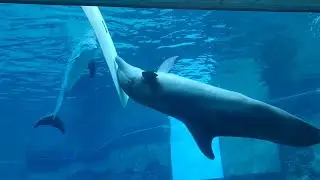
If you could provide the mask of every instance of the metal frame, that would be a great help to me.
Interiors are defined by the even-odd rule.
[[[61,5],[74,5],[81,6],[79,5],[96,6],[119,7],[146,8],[153,8],[176,9],[187,9],[210,10],[222,10],[245,11],[261,11],[284,12],[320,12],[320,0],[303,0],[305,1],[297,0],[0,0],[0,3],[8,3],[31,4]]]

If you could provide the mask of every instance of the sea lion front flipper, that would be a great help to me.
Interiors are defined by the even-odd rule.
[[[96,67],[95,60],[90,60],[92,61],[89,61],[88,65],[89,73],[89,77],[92,78],[95,76],[96,72]]]
[[[196,143],[203,154],[208,158],[212,160],[215,159],[215,156],[212,149],[212,140],[214,137],[211,132],[206,129],[208,128],[200,128],[203,127],[198,125],[192,124],[186,124],[186,126],[193,137]]]

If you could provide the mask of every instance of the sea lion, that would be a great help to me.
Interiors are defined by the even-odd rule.
[[[65,129],[64,124],[61,120],[57,115],[61,107],[64,100],[65,94],[70,91],[83,75],[84,70],[88,67],[89,73],[89,77],[92,78],[95,76],[96,72],[95,62],[94,58],[98,48],[96,41],[94,39],[91,41],[85,41],[79,44],[78,45],[70,58],[67,63],[65,72],[63,80],[61,84],[61,87],[54,112],[39,119],[33,127],[36,128],[43,125],[47,126],[51,126],[57,128],[63,133],[65,133]]]
[[[289,113],[279,108],[246,96],[240,93],[220,88],[169,73],[171,66],[166,68],[162,67],[158,72],[146,71],[131,65],[118,56],[115,60],[118,66],[117,73],[117,77],[119,85],[128,96],[136,102],[162,113],[173,117],[183,122],[191,133],[200,149],[205,156],[210,159],[216,158],[211,147],[212,139],[219,136],[232,137],[252,138],[269,141],[290,146],[301,147],[310,146],[320,143],[320,130],[316,127]]]

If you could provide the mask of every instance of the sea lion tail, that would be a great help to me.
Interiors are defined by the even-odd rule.
[[[320,144],[320,128],[316,127],[315,127],[317,130],[317,139],[315,144]]]
[[[34,128],[36,128],[40,126],[51,126],[58,129],[59,130],[64,134],[65,132],[64,124],[63,123],[60,119],[59,117],[54,114],[52,115],[50,115],[43,117],[38,121],[37,122],[33,127]]]
[[[313,129],[311,129],[307,132],[304,133],[309,134],[311,134],[311,136],[309,136],[309,139],[304,139],[304,140],[306,144],[306,146],[311,146],[315,145],[320,144],[320,129],[316,127],[313,127]]]
[[[300,123],[295,125],[296,129],[292,132],[294,132],[294,135],[289,136],[292,142],[293,147],[294,146],[303,147],[312,146],[318,144],[320,144],[320,129],[312,124],[306,122],[301,119],[298,119]]]

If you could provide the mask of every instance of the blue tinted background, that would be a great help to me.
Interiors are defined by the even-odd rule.
[[[169,119],[165,116],[130,101],[126,110],[121,107],[101,53],[96,57],[98,73],[94,79],[89,79],[86,73],[69,94],[59,114],[66,124],[67,133],[64,137],[54,129],[46,128],[32,129],[33,124],[41,117],[53,111],[63,75],[66,62],[79,42],[86,41],[84,34],[92,32],[90,25],[80,7],[74,7],[23,5],[1,5],[0,47],[0,111],[2,115],[0,128],[2,147],[0,151],[1,164],[0,173],[6,179],[44,178],[49,179],[108,179],[115,176],[119,179],[156,177],[160,179],[169,179],[171,175],[169,132],[168,128],[158,128],[118,139],[121,134],[160,125],[169,125]],[[166,10],[150,9],[127,9],[101,8],[119,53],[128,62],[145,69],[156,69],[165,58],[178,55],[182,58],[172,72],[191,78],[241,92],[258,99],[267,101],[309,91],[313,93],[282,101],[276,101],[274,104],[306,119],[317,119],[319,96],[314,90],[318,88],[319,81],[318,58],[318,14],[302,13],[264,13],[242,12]],[[319,161],[313,150],[306,149],[295,163],[295,171],[283,171],[286,176],[303,176],[316,177],[320,173],[312,165]],[[280,149],[280,153],[290,161],[290,154],[297,158],[297,149]]]

